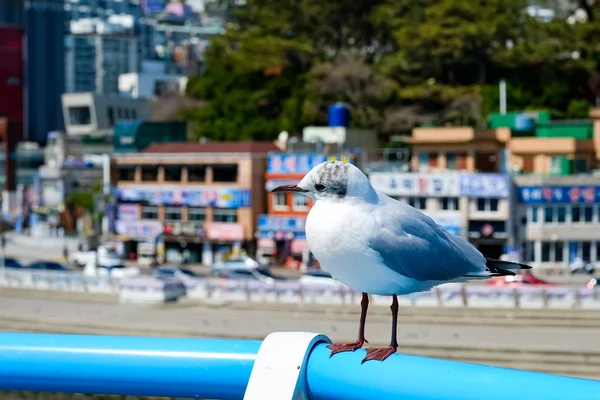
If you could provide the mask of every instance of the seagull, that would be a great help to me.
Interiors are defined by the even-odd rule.
[[[342,352],[355,351],[368,342],[365,338],[365,325],[370,295],[391,296],[392,330],[390,346],[383,348],[367,348],[363,363],[370,360],[384,360],[397,351],[397,322],[399,306],[397,296],[429,290],[438,285],[450,282],[462,282],[516,274],[510,269],[531,269],[528,265],[487,258],[465,239],[447,232],[428,216],[404,202],[398,201],[374,189],[365,174],[353,164],[340,161],[326,161],[312,168],[298,184],[278,186],[271,192],[291,192],[303,194],[315,200],[307,218],[305,228],[309,248],[324,270],[350,288],[362,294],[358,339],[351,343],[336,343],[328,346],[331,351],[330,356]]]

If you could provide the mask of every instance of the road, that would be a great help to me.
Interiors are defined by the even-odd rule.
[[[0,295],[0,323],[5,330],[10,328],[10,321],[26,320],[66,325],[97,327],[104,333],[108,332],[167,336],[199,336],[259,339],[274,331],[312,331],[325,333],[334,340],[355,340],[358,323],[354,315],[337,316],[330,314],[303,313],[298,311],[280,311],[253,309],[238,309],[205,305],[145,307],[112,303],[92,303],[63,300],[6,297]],[[398,329],[400,345],[422,345],[474,348],[520,348],[525,349],[581,351],[597,347],[600,328],[498,326],[401,322]],[[367,338],[373,344],[387,344],[389,340],[390,324],[379,317],[367,322]]]

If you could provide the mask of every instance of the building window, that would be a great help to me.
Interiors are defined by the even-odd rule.
[[[459,210],[459,199],[455,197],[443,197],[439,199],[440,207],[441,210],[455,211]]]
[[[551,164],[550,173],[553,174],[561,174],[562,172],[562,165],[564,157],[562,156],[552,156],[551,159]]]
[[[544,222],[547,223],[552,223],[554,220],[554,208],[550,206],[546,206],[548,207],[544,207]]]
[[[289,208],[287,198],[287,193],[281,192],[277,193],[273,193],[273,208],[276,210],[286,210]]]
[[[91,119],[90,108],[87,106],[80,106],[78,107],[69,107],[68,109],[69,121],[70,125],[91,125]]]
[[[450,152],[451,153],[446,153],[446,168],[449,170],[456,170],[458,166],[457,163],[457,155],[456,153]]]
[[[555,242],[548,242],[545,241],[541,242],[542,248],[542,257],[541,262],[564,262],[564,242],[557,241]]]
[[[418,154],[418,164],[419,170],[427,170],[429,167],[430,157],[429,153],[425,152],[421,152],[419,153]]]
[[[542,242],[542,248],[541,261],[544,262],[550,262],[551,260],[550,250],[551,248],[551,243],[549,242]]]
[[[237,182],[238,176],[238,164],[227,164],[222,165],[212,165],[213,175],[213,182]]]
[[[112,107],[110,105],[107,110],[109,126],[111,126],[111,127],[115,125],[114,111]]]
[[[205,208],[191,207],[189,208],[188,209],[188,221],[193,222],[204,222],[206,219],[206,212]]]
[[[477,201],[476,208],[477,206],[477,211],[484,211],[497,212],[499,208],[499,199],[495,198],[478,198]]]
[[[528,208],[528,220],[532,223],[538,223],[539,219],[538,218],[539,211],[539,207],[535,206],[532,206]]]
[[[555,241],[557,242],[554,242],[554,261],[557,262],[563,262],[564,260],[564,243],[559,241]]]
[[[423,210],[427,209],[426,208],[426,198],[422,197],[412,197],[408,198],[408,204],[416,209]]]
[[[213,211],[213,222],[230,223],[237,223],[237,209],[214,208]]]
[[[141,218],[143,220],[157,220],[158,218],[158,207],[154,206],[144,206],[142,207]]]
[[[594,213],[593,206],[583,206],[583,210],[584,220],[586,222],[593,222],[593,215]]]
[[[307,210],[309,206],[308,203],[308,197],[304,195],[297,193],[296,192],[293,196],[293,206],[295,210]],[[284,194],[286,193],[282,193],[280,194]]]
[[[188,175],[188,182],[204,182],[206,179],[206,166],[202,165],[198,165],[196,166],[189,166],[187,167]]]
[[[557,222],[560,223],[564,223],[566,222],[566,218],[567,210],[565,206],[558,206],[556,209],[556,214]]]
[[[182,219],[181,207],[165,207],[165,221],[174,222],[181,221]]]
[[[118,180],[121,181],[134,181],[135,179],[135,168],[134,166],[126,165],[120,165],[117,167],[118,175]]]
[[[142,166],[141,169],[141,180],[144,181],[156,182],[158,179],[158,167],[154,166]]]
[[[163,167],[164,173],[164,179],[165,181],[174,182],[181,182],[182,168],[178,166],[165,166]]]
[[[525,246],[524,261],[527,262],[534,262],[535,260],[535,243],[531,241],[527,241],[526,243],[525,241]]]

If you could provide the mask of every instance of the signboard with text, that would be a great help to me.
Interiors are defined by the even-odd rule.
[[[447,196],[456,197],[460,195],[460,179],[459,174],[445,173],[436,174],[414,173],[394,173],[383,172],[370,174],[370,182],[375,189],[391,196]]]
[[[205,225],[206,238],[210,240],[232,241],[237,242],[244,240],[244,231],[243,226],[239,224],[225,223],[210,223]]]
[[[187,186],[183,187],[153,186],[142,186],[128,185],[118,187],[118,195],[121,200],[126,201],[146,201],[151,204],[156,205],[179,205],[205,207],[207,206],[223,208],[251,207],[251,191],[248,189],[244,189],[217,187],[199,187],[195,188]]]
[[[311,154],[275,153],[277,154],[270,154],[267,163],[267,173],[274,174],[305,174],[320,163],[330,160],[341,160],[346,162],[353,163],[353,158],[351,155],[337,156],[336,155],[330,156],[323,154]]]
[[[169,223],[164,223],[164,235],[180,236],[195,237],[200,238],[204,236],[204,229],[203,224],[201,224],[190,222],[186,223],[178,222],[173,222]]]
[[[527,204],[558,203],[571,203],[575,204],[586,203],[591,204],[596,202],[600,202],[600,186],[522,186],[518,188],[519,202]]]
[[[461,196],[472,197],[501,198],[506,198],[509,194],[509,186],[510,182],[508,176],[503,174],[485,173],[464,173],[460,175],[460,190]]]
[[[135,238],[156,237],[163,233],[163,226],[161,222],[157,221],[123,221],[117,220],[115,223],[115,231],[119,234]]]
[[[292,232],[299,232],[304,233],[306,221],[306,217],[290,217],[280,216],[264,215],[260,215],[258,221],[258,231],[269,231]]]

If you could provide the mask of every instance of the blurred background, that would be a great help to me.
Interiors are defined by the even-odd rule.
[[[0,237],[0,331],[14,331],[261,339],[274,330],[320,331],[338,340],[355,339],[360,297],[319,268],[307,245],[304,227],[312,202],[302,195],[269,192],[273,187],[299,181],[314,165],[331,158],[353,163],[365,172],[375,188],[426,213],[447,231],[466,238],[486,256],[534,265],[531,273],[463,285],[448,285],[401,298],[399,330],[400,352],[596,379],[600,379],[600,155],[600,0],[489,0],[475,1],[339,0],[333,3],[310,0],[0,0],[0,179],[2,183]],[[372,345],[388,343],[389,299],[373,296],[367,335]],[[60,394],[1,393],[1,398],[62,398]]]

